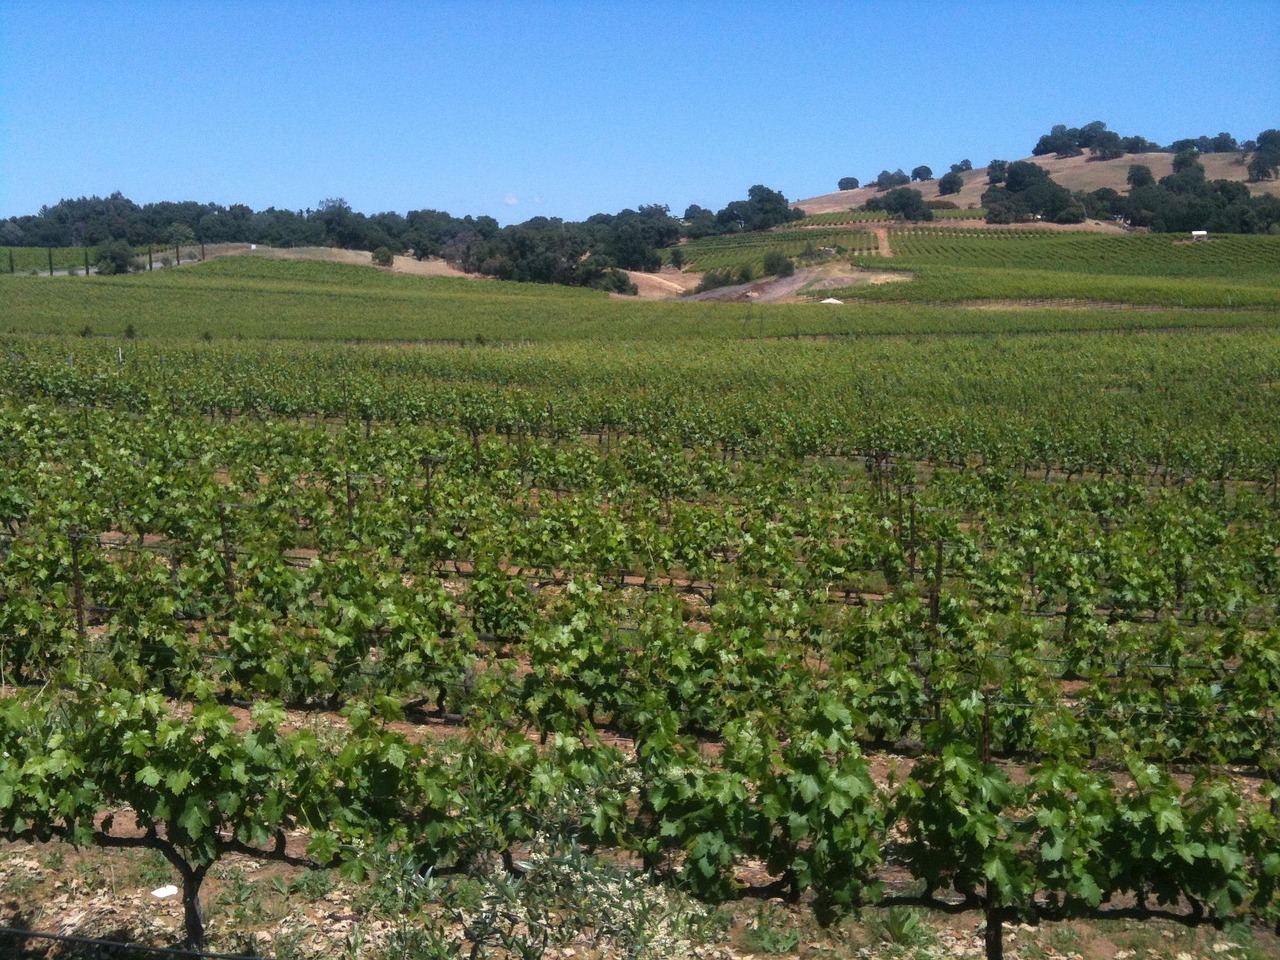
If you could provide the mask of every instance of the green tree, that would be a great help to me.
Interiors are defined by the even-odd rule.
[[[382,267],[389,267],[393,265],[394,261],[394,256],[391,250],[384,246],[381,246],[374,250],[371,256],[373,264]]]
[[[1127,183],[1131,189],[1136,189],[1154,184],[1155,180],[1154,176],[1151,170],[1148,166],[1141,164],[1131,164],[1128,171],[1127,178]]]
[[[921,165],[914,168],[911,172],[911,178],[912,182],[921,182],[930,180],[934,177],[931,168],[925,165]]]
[[[175,222],[167,230],[165,236],[166,243],[170,245],[186,246],[195,244],[197,240],[194,230],[187,223]]]
[[[883,191],[906,185],[910,182],[910,176],[899,168],[895,171],[882,170],[876,179],[875,183],[878,190]]]
[[[957,174],[972,171],[973,168],[972,163],[969,159],[965,159],[955,164],[950,165],[950,171]]]
[[[859,180],[855,177],[843,177],[838,182],[838,189],[842,191],[857,189],[859,186]]]
[[[1195,165],[1199,163],[1199,152],[1192,148],[1189,148],[1178,151],[1172,161],[1172,166],[1174,174],[1183,172],[1191,168]]]
[[[1280,174],[1280,129],[1268,129],[1260,133],[1254,145],[1254,152],[1247,169],[1250,181],[1254,182],[1265,179],[1271,179]]]
[[[881,196],[874,197],[864,204],[864,209],[874,211],[883,211],[893,216],[912,221],[929,221],[933,219],[933,211],[927,206],[920,191],[904,187],[899,187],[888,191]]]
[[[1003,182],[1008,165],[1008,161],[996,159],[992,159],[989,163],[987,168],[988,184],[997,184]]]
[[[939,179],[938,183],[939,195],[948,195],[957,193],[962,189],[964,181],[961,174],[953,170]]]
[[[97,271],[101,275],[116,275],[131,272],[135,272],[141,269],[141,263],[134,257],[132,249],[125,240],[113,240],[98,247],[94,254],[94,261]]]
[[[1102,161],[1121,158],[1125,151],[1119,134],[1113,131],[1101,131],[1090,147],[1091,159]]]

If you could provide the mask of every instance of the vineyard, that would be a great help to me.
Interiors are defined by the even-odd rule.
[[[846,211],[838,211],[811,215],[795,222],[790,226],[802,228],[858,225],[859,224],[885,222],[889,220],[888,212],[851,209]],[[986,215],[986,208],[967,208],[965,209],[934,209],[933,215],[936,220],[982,220]]]
[[[96,269],[96,253],[93,247],[56,247],[0,246],[0,273],[47,274],[52,270],[57,273],[86,273],[86,265],[91,269]],[[159,264],[162,257],[176,259],[176,253],[181,252],[184,259],[196,259],[196,247],[175,248],[139,246],[134,248],[134,254],[145,267],[149,253],[153,258],[154,264]]]
[[[681,245],[686,267],[695,271],[735,270],[748,265],[758,276],[762,271],[765,254],[779,251],[789,257],[802,257],[808,250],[819,256],[825,250],[827,255],[858,257],[873,255],[879,250],[875,235],[866,231],[834,229],[787,229],[755,233],[727,235],[703,238]]]
[[[264,922],[226,906],[210,917],[207,879],[234,856],[385,886],[404,956],[553,956],[562,947],[633,956],[690,955],[707,905],[776,901],[828,925],[871,915],[899,925],[922,909],[981,921],[987,957],[1003,956],[1013,926],[1112,916],[1242,930],[1267,944],[1280,919],[1280,341],[1273,310],[1006,312],[891,305],[849,308],[630,303],[566,289],[389,276],[366,269],[240,259],[140,277],[0,282],[0,833],[15,850],[46,842],[155,851],[182,894],[181,935],[189,945],[240,949]],[[1153,288],[1280,295],[1272,237],[1173,247],[1169,239],[911,232],[893,232],[894,252],[928,284],[988,271],[1128,283],[1134,270]],[[688,243],[689,259],[757,255],[773,244],[854,243],[861,232],[808,230]],[[678,923],[651,891],[692,898]],[[626,911],[599,893],[626,888]]]

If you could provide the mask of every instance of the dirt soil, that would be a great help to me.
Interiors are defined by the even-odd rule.
[[[701,281],[703,275],[699,273],[685,273],[665,265],[659,273],[647,273],[636,271],[625,271],[630,279],[637,286],[639,299],[669,299],[682,297],[697,286]],[[636,299],[616,294],[617,298]]]
[[[252,250],[246,244],[226,245],[229,249],[221,250],[206,250],[206,257],[233,254],[260,256],[272,259],[299,260],[315,260],[373,267],[369,252],[324,247],[275,248],[260,246]],[[420,261],[412,257],[394,256],[393,266],[385,269],[389,272],[425,276],[440,276],[470,278],[479,276],[463,273],[442,260],[430,258]]]
[[[690,301],[772,303],[788,303],[811,302],[812,297],[824,290],[855,286],[902,282],[912,279],[911,273],[861,270],[842,262],[797,269],[792,277],[768,278],[748,284],[723,287],[686,297]]]

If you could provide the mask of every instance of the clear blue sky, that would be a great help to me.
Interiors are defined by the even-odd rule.
[[[574,219],[645,203],[720,207],[761,182],[795,199],[831,191],[841,176],[872,177],[884,168],[1021,158],[1054,122],[1077,126],[1099,118],[1119,133],[1162,141],[1227,131],[1243,141],[1280,124],[1280,12],[1273,2],[883,2],[638,0],[634,2],[364,2],[0,0],[0,217],[31,213],[62,198],[120,191],[136,201],[193,200],[299,209],[339,196],[362,212],[432,208],[519,221],[539,214]]]

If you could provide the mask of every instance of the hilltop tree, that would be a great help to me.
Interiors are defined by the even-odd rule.
[[[858,189],[859,185],[859,180],[855,177],[843,177],[838,182],[838,189],[842,191]]]
[[[950,165],[950,172],[960,174],[971,171],[973,168],[972,163],[969,159],[965,159],[955,164]]]
[[[1095,139],[1090,147],[1091,159],[1101,161],[1117,159],[1123,156],[1125,151],[1119,134],[1112,131],[1102,131]]]
[[[930,167],[926,165],[921,165],[914,168],[911,172],[911,182],[921,182],[933,179],[933,173]]]
[[[988,163],[987,170],[988,184],[997,184],[1003,182],[1009,161],[994,159]]]
[[[878,190],[883,191],[906,185],[911,182],[911,177],[899,168],[895,171],[882,170],[876,179],[875,183]]]

